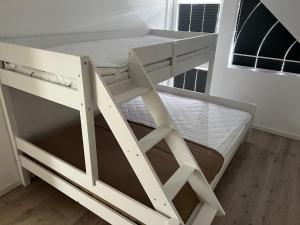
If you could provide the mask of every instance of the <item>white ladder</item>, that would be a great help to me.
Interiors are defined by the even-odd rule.
[[[173,122],[161,99],[155,89],[139,60],[133,50],[130,57],[130,74],[131,80],[124,90],[119,90],[117,94],[111,91],[112,87],[107,86],[100,76],[95,72],[95,96],[98,107],[113,133],[150,200],[157,211],[174,219],[174,224],[186,224],[181,217],[175,207],[172,201],[185,184],[188,182],[198,196],[201,203],[201,207],[194,219],[189,220],[188,224],[210,225],[216,215],[224,215],[224,211],[196,161],[183,138],[176,130]],[[120,110],[119,105],[133,99],[138,96],[142,97],[157,126],[158,127],[140,140],[137,139],[127,121]],[[163,139],[165,139],[180,167],[169,179],[165,184],[162,184],[146,155],[148,151]]]

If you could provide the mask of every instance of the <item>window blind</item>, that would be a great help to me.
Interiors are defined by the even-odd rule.
[[[203,32],[212,33],[216,32],[217,25],[220,5],[218,4],[179,4],[178,21],[178,30],[181,31],[186,31]]]
[[[207,71],[194,69],[179,75],[174,78],[174,87],[189,90],[203,93],[205,92],[207,76]]]
[[[217,28],[220,5],[218,4],[179,4],[178,15],[178,30],[181,31],[203,32],[210,33],[215,33]],[[194,69],[183,74],[179,75],[174,78],[174,87],[180,88],[193,91],[200,92],[205,92],[206,83],[207,77],[207,71]]]
[[[235,65],[244,66],[252,68],[259,68],[283,72],[300,73],[300,44],[266,7],[258,0],[241,0],[236,27],[233,50],[233,59],[232,64]]]

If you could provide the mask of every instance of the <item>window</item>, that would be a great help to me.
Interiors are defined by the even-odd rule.
[[[300,73],[300,44],[266,7],[258,0],[241,0],[239,10],[237,21],[233,47],[233,51],[232,64],[246,67],[264,69],[282,72],[296,73]]]
[[[216,32],[218,20],[219,10],[220,5],[218,4],[191,4],[179,3],[178,8],[178,17],[177,22],[178,24],[177,29],[180,31],[186,31],[201,32],[214,33]]]
[[[220,1],[216,0],[178,0],[176,7],[176,13],[175,29],[179,31],[200,32],[213,33],[217,32],[219,15],[220,7]],[[207,77],[208,64],[204,65],[180,75],[176,76],[173,83],[174,87],[190,90],[198,92],[205,92],[206,83]]]

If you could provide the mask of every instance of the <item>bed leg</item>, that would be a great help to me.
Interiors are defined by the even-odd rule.
[[[14,113],[11,101],[11,99],[8,87],[5,86],[0,83],[0,99],[6,122],[6,124],[9,134],[11,143],[15,158],[20,178],[21,183],[24,187],[29,185],[31,183],[30,178],[30,174],[27,170],[23,168],[20,162],[20,157],[21,153],[18,149],[16,143],[15,138],[18,134],[18,131]]]
[[[251,129],[250,129],[247,134],[245,141],[247,143],[251,143],[252,138],[253,134],[253,130]]]

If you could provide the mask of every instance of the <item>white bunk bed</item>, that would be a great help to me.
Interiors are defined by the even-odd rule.
[[[37,38],[27,38],[20,40],[9,40],[20,45],[0,43],[0,59],[3,63],[0,73],[0,95],[23,186],[30,183],[28,171],[36,175],[78,202],[111,224],[134,224],[138,221],[143,224],[210,224],[216,215],[225,215],[223,210],[212,190],[218,182],[238,147],[250,129],[255,109],[254,105],[232,101],[192,92],[165,87],[157,87],[161,91],[213,103],[248,112],[250,117],[246,124],[234,135],[227,147],[228,151],[223,167],[210,186],[186,144],[177,129],[156,90],[156,85],[166,80],[209,61],[209,67],[207,91],[209,93],[217,36],[212,34],[151,30],[146,36],[130,37],[98,41],[103,34],[93,34],[90,39],[84,35],[76,35],[71,44],[72,38],[64,36],[58,45],[59,36],[38,39],[42,49],[32,48]],[[18,133],[8,88],[11,87],[79,111],[80,115],[86,173],[80,170],[20,137]],[[94,124],[94,107],[99,109],[109,126],[155,209],[148,207],[99,180]],[[140,140],[137,140],[119,106],[141,95],[151,115],[157,128]],[[180,167],[164,185],[160,182],[145,153],[162,139],[166,140]],[[172,201],[174,197],[188,181],[201,202],[195,209],[188,221],[183,221]],[[86,193],[88,191],[104,201],[100,201]],[[123,61],[129,49],[129,58]],[[95,42],[99,49],[95,52]],[[98,54],[104,50],[105,55]],[[107,54],[111,50],[112,55]]]

